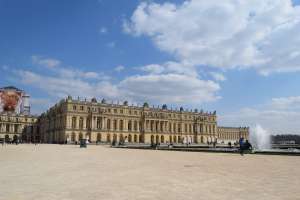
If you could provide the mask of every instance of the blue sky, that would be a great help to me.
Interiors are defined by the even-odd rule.
[[[275,133],[298,133],[300,126],[296,121],[300,119],[300,37],[300,16],[299,1],[281,1],[259,0],[246,3],[242,1],[210,1],[152,1],[78,0],[71,1],[63,0],[29,0],[25,1],[9,0],[0,0],[0,86],[14,85],[26,91],[31,95],[33,113],[40,113],[66,95],[78,96],[90,98],[94,96],[99,99],[104,98],[115,101],[128,101],[141,104],[146,101],[156,106],[165,103],[174,108],[182,106],[188,109],[218,110],[220,125],[251,126],[257,123]]]

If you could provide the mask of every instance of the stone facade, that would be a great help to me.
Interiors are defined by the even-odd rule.
[[[122,105],[116,104],[112,104],[106,103],[104,99],[100,104],[94,99],[91,101],[85,101],[75,100],[70,97],[66,99],[61,101],[40,116],[39,121],[41,140],[47,143],[61,143],[65,142],[72,143],[77,142],[81,139],[88,139],[92,142],[105,142],[109,143],[113,142],[146,143],[203,143],[212,142],[217,140],[217,119],[216,112],[212,112],[208,113],[195,111],[187,111],[182,108],[179,110],[168,110],[165,104],[162,108],[150,108],[146,102],[142,107],[134,106],[130,106],[125,101]]]
[[[6,142],[13,141],[17,140],[15,139],[21,140],[25,142],[30,142],[39,141],[38,126],[37,121],[37,117],[32,115],[27,115],[11,113],[1,113],[0,116],[0,140],[4,140],[4,138]]]
[[[231,144],[238,143],[238,142],[240,138],[245,138],[243,139],[248,140],[249,138],[249,127],[218,127],[218,134],[217,132],[218,139],[218,143],[222,143],[227,144],[230,142]]]

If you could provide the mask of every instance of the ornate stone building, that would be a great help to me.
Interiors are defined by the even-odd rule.
[[[195,111],[187,111],[182,108],[179,110],[169,110],[165,104],[160,108],[150,108],[146,102],[142,107],[134,106],[129,106],[126,101],[122,105],[106,103],[103,99],[99,104],[94,98],[90,101],[85,101],[75,100],[70,97],[61,101],[40,116],[39,121],[42,142],[53,143],[58,143],[67,142],[72,143],[84,138],[88,139],[92,142],[112,142],[147,143],[202,143],[217,141],[217,119],[216,112],[207,113]]]
[[[218,135],[217,133],[218,138],[218,142],[221,143],[228,144],[229,142],[232,144],[236,143],[238,142],[240,138],[249,139],[249,127],[218,127]]]
[[[140,143],[208,143],[215,142],[227,144],[229,142],[233,143],[241,137],[248,139],[249,135],[249,128],[217,127],[217,118],[216,111],[212,112],[206,112],[195,110],[185,110],[181,108],[178,110],[168,109],[165,104],[160,108],[149,107],[148,102],[141,106],[131,106],[125,101],[122,105],[109,103],[104,100],[99,102],[94,98],[90,101],[75,100],[70,97],[62,100],[43,114],[37,117],[30,114],[29,97],[23,91],[13,87],[0,88],[0,140],[11,141],[17,139],[21,139],[26,142],[63,143],[75,143],[82,139],[87,139],[91,142],[101,142],[108,143],[117,142]]]
[[[4,140],[7,142],[11,141],[22,140],[27,142],[34,141],[39,141],[38,126],[37,121],[37,117],[30,114],[29,97],[25,92],[15,87],[10,86],[8,87],[0,88],[0,140]]]

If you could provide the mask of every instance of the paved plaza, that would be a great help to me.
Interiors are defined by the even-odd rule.
[[[74,145],[35,145],[24,144],[20,145],[12,145],[0,146],[0,200],[53,200],[58,199],[62,200],[127,199],[180,199],[249,199],[254,200],[265,199],[279,200],[288,199],[293,200],[300,199],[300,157],[284,156],[249,155],[241,156],[236,154],[190,152],[183,152],[144,150],[116,149],[105,146],[89,146],[86,150]]]

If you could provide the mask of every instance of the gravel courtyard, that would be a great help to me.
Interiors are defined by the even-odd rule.
[[[180,152],[145,150],[114,149],[107,146],[90,146],[86,149],[81,149],[77,146],[65,145],[24,145],[12,145],[0,146],[0,200],[7,200],[87,200],[102,199],[106,200],[113,199],[193,199],[249,199],[254,200],[265,199],[279,200],[288,199],[295,200],[300,198],[300,157],[282,156],[248,155],[243,156],[231,154],[192,152]]]

